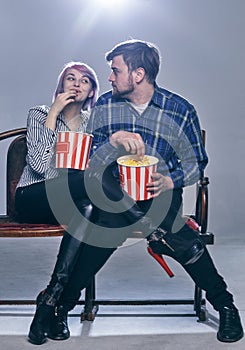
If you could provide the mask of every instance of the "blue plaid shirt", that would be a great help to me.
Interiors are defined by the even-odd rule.
[[[146,154],[156,156],[159,160],[157,171],[172,178],[175,188],[178,188],[193,184],[199,180],[200,174],[204,169],[208,162],[208,158],[202,142],[201,130],[197,114],[194,107],[186,100],[182,97],[164,89],[159,87],[155,83],[155,90],[150,102],[144,112],[140,115],[127,100],[113,96],[111,91],[105,93],[98,100],[89,120],[87,131],[94,135],[92,146],[90,164],[91,167],[102,167],[114,163],[116,174],[117,166],[115,160],[120,156],[126,153],[124,149],[118,149],[112,146],[109,142],[109,137],[117,131],[123,130],[140,134],[145,144],[146,150]]]

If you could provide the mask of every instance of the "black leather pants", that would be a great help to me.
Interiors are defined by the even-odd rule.
[[[106,248],[96,247],[85,244],[84,243],[74,268],[67,286],[61,296],[60,301],[67,310],[71,310],[79,299],[81,292],[81,290],[87,286],[92,276],[96,274],[113,253],[116,248]],[[207,299],[213,306],[217,310],[226,305],[233,303],[233,295],[227,290],[227,286],[223,278],[218,272],[206,247],[204,253],[198,261],[193,264],[187,265],[183,265],[183,267],[195,283],[199,287],[205,291]],[[173,194],[167,192],[166,196],[158,199],[158,205],[159,211],[154,212],[153,219],[155,214],[156,218],[164,211],[166,215],[161,225],[162,228],[170,230],[171,229],[177,232],[185,230],[185,235],[192,235],[191,228],[188,234],[188,227],[183,225],[183,219],[181,215],[182,195],[182,190],[173,191]],[[151,204],[149,200],[138,204],[143,212],[148,210],[148,209]],[[164,206],[165,201],[170,202],[172,203]],[[85,266],[89,266],[88,270]],[[108,223],[108,218],[106,220]]]

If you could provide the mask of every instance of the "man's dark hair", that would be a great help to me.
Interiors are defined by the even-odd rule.
[[[105,57],[108,62],[112,61],[112,59],[116,56],[122,55],[124,62],[128,67],[130,73],[140,67],[145,70],[146,78],[151,85],[155,82],[157,75],[159,71],[160,63],[160,57],[158,49],[154,45],[150,43],[138,40],[130,40],[121,43],[115,46],[112,50],[107,53]]]

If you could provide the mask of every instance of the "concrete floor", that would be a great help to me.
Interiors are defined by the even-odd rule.
[[[100,306],[98,314],[94,322],[87,322],[80,323],[79,318],[82,306],[78,306],[70,313],[69,322],[72,337],[98,337],[109,336],[113,337],[122,336],[126,339],[136,335],[152,336],[167,335],[172,336],[188,334],[195,335],[211,335],[211,346],[216,349],[245,349],[245,341],[243,340],[235,344],[221,344],[216,340],[217,324],[217,314],[207,302],[207,309],[209,313],[208,321],[202,323],[198,322],[194,314],[192,305],[162,306]],[[119,249],[97,275],[97,298],[102,299],[139,299],[143,298],[186,299],[192,298],[194,290],[192,281],[182,268],[170,258],[165,258],[176,275],[171,280],[167,275],[146,251],[146,246],[143,240],[137,241],[129,240],[125,246]],[[60,238],[34,238],[16,239],[0,238],[0,268],[1,278],[0,299],[34,299],[40,290],[46,286],[55,261],[59,245]],[[245,297],[243,292],[244,276],[244,268],[245,256],[243,247],[245,238],[241,236],[235,240],[227,237],[216,237],[215,246],[208,247],[219,271],[225,278],[230,290],[234,295],[236,304],[240,310],[241,316],[245,325]],[[1,305],[0,310],[0,337],[6,341],[9,337],[18,336],[27,343],[25,338],[35,309],[34,305],[20,306],[13,306]],[[68,344],[71,339],[65,342],[52,342],[61,350],[64,343]],[[163,349],[160,345],[156,349]]]

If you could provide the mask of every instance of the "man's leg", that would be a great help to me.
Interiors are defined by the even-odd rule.
[[[206,247],[205,247],[204,252],[195,263],[186,265],[182,264],[183,268],[185,269],[197,286],[205,291],[207,299],[211,304],[220,314],[220,324],[217,336],[218,340],[225,342],[233,342],[237,341],[243,337],[243,331],[238,311],[233,302],[233,295],[227,290],[227,286],[222,276],[218,272]],[[181,235],[187,239],[193,239],[195,236],[195,232],[185,224],[185,221],[182,216],[182,192],[177,190],[178,191],[173,191],[172,198],[170,197],[172,192],[168,192],[166,197],[164,199],[164,193],[161,199],[163,204],[161,207],[164,207],[164,200],[166,199],[171,200],[171,205],[164,220],[160,226],[164,230],[170,231],[174,234]]]
[[[193,264],[183,266],[197,286],[206,291],[206,295],[207,299],[217,311],[222,307],[231,305],[234,301],[231,293],[227,291],[227,286],[222,276],[218,272],[206,247],[204,254]]]
[[[183,266],[184,268],[196,284],[199,287],[205,291],[207,299],[211,304],[215,310],[219,312],[220,318],[219,330],[217,334],[218,341],[227,342],[234,342],[240,340],[243,336],[243,329],[238,311],[233,302],[233,295],[227,290],[227,286],[222,276],[218,272],[206,248],[205,251],[198,261],[193,264]]]

